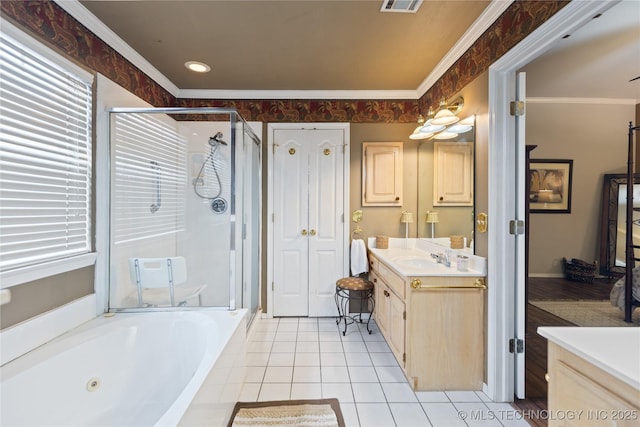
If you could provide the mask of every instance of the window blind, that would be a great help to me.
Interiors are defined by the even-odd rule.
[[[114,155],[115,182],[112,188],[112,238],[114,244],[118,244],[171,234],[185,229],[186,192],[187,182],[186,162],[187,140],[177,132],[174,125],[153,117],[149,114],[129,113],[115,113],[112,135],[112,142],[115,146]]]
[[[92,98],[91,83],[3,32],[0,36],[0,272],[88,253],[91,247],[91,130]]]

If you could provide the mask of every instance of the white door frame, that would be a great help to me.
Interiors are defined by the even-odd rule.
[[[267,302],[267,312],[264,317],[273,318],[273,247],[274,243],[273,228],[273,173],[274,135],[276,130],[288,130],[292,129],[303,130],[330,130],[328,129],[343,131],[344,152],[344,160],[343,164],[344,176],[343,206],[345,211],[343,217],[344,236],[350,236],[350,216],[346,214],[350,207],[349,199],[350,195],[350,123],[268,123],[267,144],[267,215],[266,219],[267,237],[267,278],[266,288]],[[344,248],[343,275],[348,277],[349,273],[349,239],[345,237]]]
[[[509,353],[508,342],[515,335],[515,319],[516,311],[513,281],[515,274],[525,274],[515,269],[514,238],[509,233],[509,220],[514,219],[515,205],[514,195],[515,167],[515,148],[512,143],[515,135],[515,121],[509,114],[509,102],[515,98],[516,72],[548,49],[563,36],[571,33],[591,20],[594,15],[603,12],[616,4],[616,0],[610,2],[572,1],[492,65],[489,69],[489,131],[488,186],[489,194],[488,209],[489,213],[488,222],[489,236],[488,247],[488,323],[487,368],[487,383],[484,392],[496,402],[509,402],[514,400],[514,357]]]

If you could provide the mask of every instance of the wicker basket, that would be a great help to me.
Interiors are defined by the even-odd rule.
[[[564,270],[566,279],[572,281],[588,283],[592,283],[595,277],[597,266],[595,262],[592,264],[579,259],[572,259],[568,261],[565,257],[563,259]]]

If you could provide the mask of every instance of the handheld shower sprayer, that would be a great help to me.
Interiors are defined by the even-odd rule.
[[[208,142],[212,147],[218,144],[227,145],[229,145],[223,139],[222,141],[223,134],[222,132],[218,132],[212,137],[210,137]]]

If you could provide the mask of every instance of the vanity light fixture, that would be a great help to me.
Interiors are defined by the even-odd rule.
[[[408,138],[416,140],[432,138],[438,140],[443,140],[456,138],[460,134],[472,130],[475,123],[475,118],[474,114],[461,121],[457,115],[461,112],[464,105],[464,101],[462,97],[457,97],[451,104],[447,104],[445,98],[441,98],[438,113],[434,113],[433,108],[429,107],[426,121],[422,127],[418,126]],[[424,120],[421,114],[417,122],[419,123]]]
[[[449,106],[446,102],[445,98],[442,98],[440,102],[439,109],[432,121],[432,124],[439,125],[450,125],[455,123],[459,121],[459,119],[451,110]],[[462,106],[458,109],[461,110]],[[458,108],[456,105],[456,111]]]
[[[424,117],[420,113],[417,120],[418,124],[418,125],[413,132],[409,137],[410,139],[417,140],[430,138],[434,134],[425,133],[420,130],[423,128],[425,122]]]
[[[211,69],[210,66],[204,63],[197,61],[188,61],[184,63],[185,67],[190,70],[195,72],[202,73],[210,72]]]

